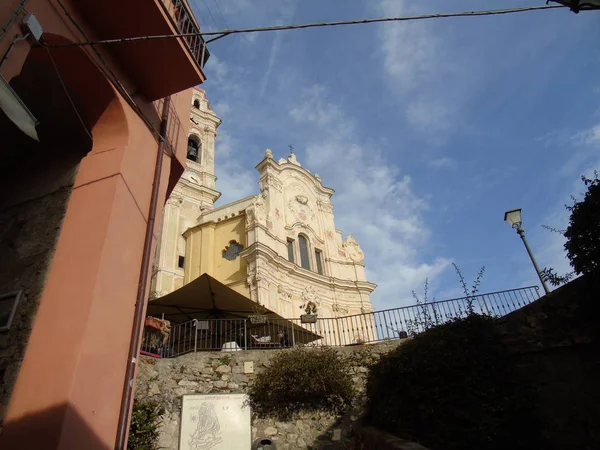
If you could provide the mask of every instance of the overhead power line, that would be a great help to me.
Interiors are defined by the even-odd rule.
[[[219,28],[219,26],[211,10],[206,1],[207,0],[202,0],[202,4],[203,3],[211,18],[215,26],[215,29]]]
[[[121,43],[144,40],[151,40],[177,38],[197,36],[216,36],[206,41],[208,43],[229,35],[263,32],[292,30],[323,27],[330,27],[376,23],[399,22],[446,18],[461,17],[475,17],[512,14],[563,8],[567,8],[562,5],[545,5],[540,6],[493,10],[484,10],[449,13],[441,13],[412,16],[390,17],[344,21],[314,23],[263,27],[204,32],[166,35],[145,36],[102,40],[60,44],[44,44],[53,47],[70,47],[85,46],[101,44],[110,44]]]
[[[229,26],[226,21],[219,5],[218,0],[214,0],[214,2],[217,8],[219,14],[226,28],[229,28]]]

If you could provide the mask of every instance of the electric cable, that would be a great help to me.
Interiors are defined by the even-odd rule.
[[[49,48],[44,48],[47,52],[54,69],[56,73],[63,90],[65,93],[82,126],[89,138],[93,141],[93,138],[85,123],[76,106],[71,96],[61,75]]]
[[[540,6],[493,10],[481,10],[450,13],[439,13],[411,16],[389,17],[343,21],[311,23],[303,24],[261,27],[255,28],[229,29],[217,31],[160,35],[143,36],[124,38],[109,39],[62,44],[44,44],[56,48],[67,47],[90,46],[101,44],[110,44],[130,42],[145,40],[167,39],[200,36],[216,36],[206,42],[208,43],[229,35],[238,34],[305,29],[312,28],[331,27],[377,23],[403,22],[433,19],[465,17],[476,17],[502,15],[567,8],[566,6],[560,5],[546,5]]]

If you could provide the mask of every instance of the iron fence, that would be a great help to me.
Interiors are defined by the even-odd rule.
[[[176,23],[178,29],[181,34],[189,34],[200,33],[199,28],[190,11],[187,0],[162,0],[162,1],[170,15]],[[182,37],[186,42],[195,61],[203,68],[210,56],[208,49],[204,40],[201,36],[196,35]]]
[[[320,318],[314,323],[302,323],[300,319],[275,319],[269,318],[263,323],[252,323],[248,318],[194,320],[173,326],[168,337],[152,330],[145,330],[141,349],[145,353],[163,357],[172,357],[192,352],[205,351],[234,351],[256,349],[268,349],[305,346],[349,346],[411,337],[435,325],[444,323],[455,318],[464,317],[471,312],[497,317],[501,317],[526,305],[539,298],[538,286],[508,290],[415,305],[336,318]]]

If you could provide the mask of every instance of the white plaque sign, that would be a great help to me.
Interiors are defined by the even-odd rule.
[[[250,407],[247,403],[247,395],[243,394],[183,395],[179,450],[248,450],[251,445],[251,420]]]

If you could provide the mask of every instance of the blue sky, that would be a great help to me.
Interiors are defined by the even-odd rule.
[[[216,145],[217,187],[223,194],[220,204],[258,193],[256,165],[269,147],[277,158],[286,156],[291,142],[302,165],[322,177],[324,184],[337,190],[333,198],[337,228],[354,235],[365,251],[368,278],[379,285],[372,298],[376,309],[412,304],[411,291],[421,292],[426,277],[437,300],[461,294],[460,287],[451,262],[456,262],[470,282],[481,266],[486,266],[481,291],[492,291],[534,284],[538,281],[519,238],[503,220],[504,210],[523,207],[524,228],[540,265],[568,270],[560,236],[543,229],[542,224],[563,228],[568,217],[563,205],[584,189],[579,177],[600,165],[600,12],[574,14],[564,9],[496,17],[448,19],[231,36],[211,44],[212,56],[205,69],[208,79],[203,85],[214,109],[223,119]],[[190,0],[204,29],[233,28],[443,12],[541,5],[544,0],[419,0]]]

